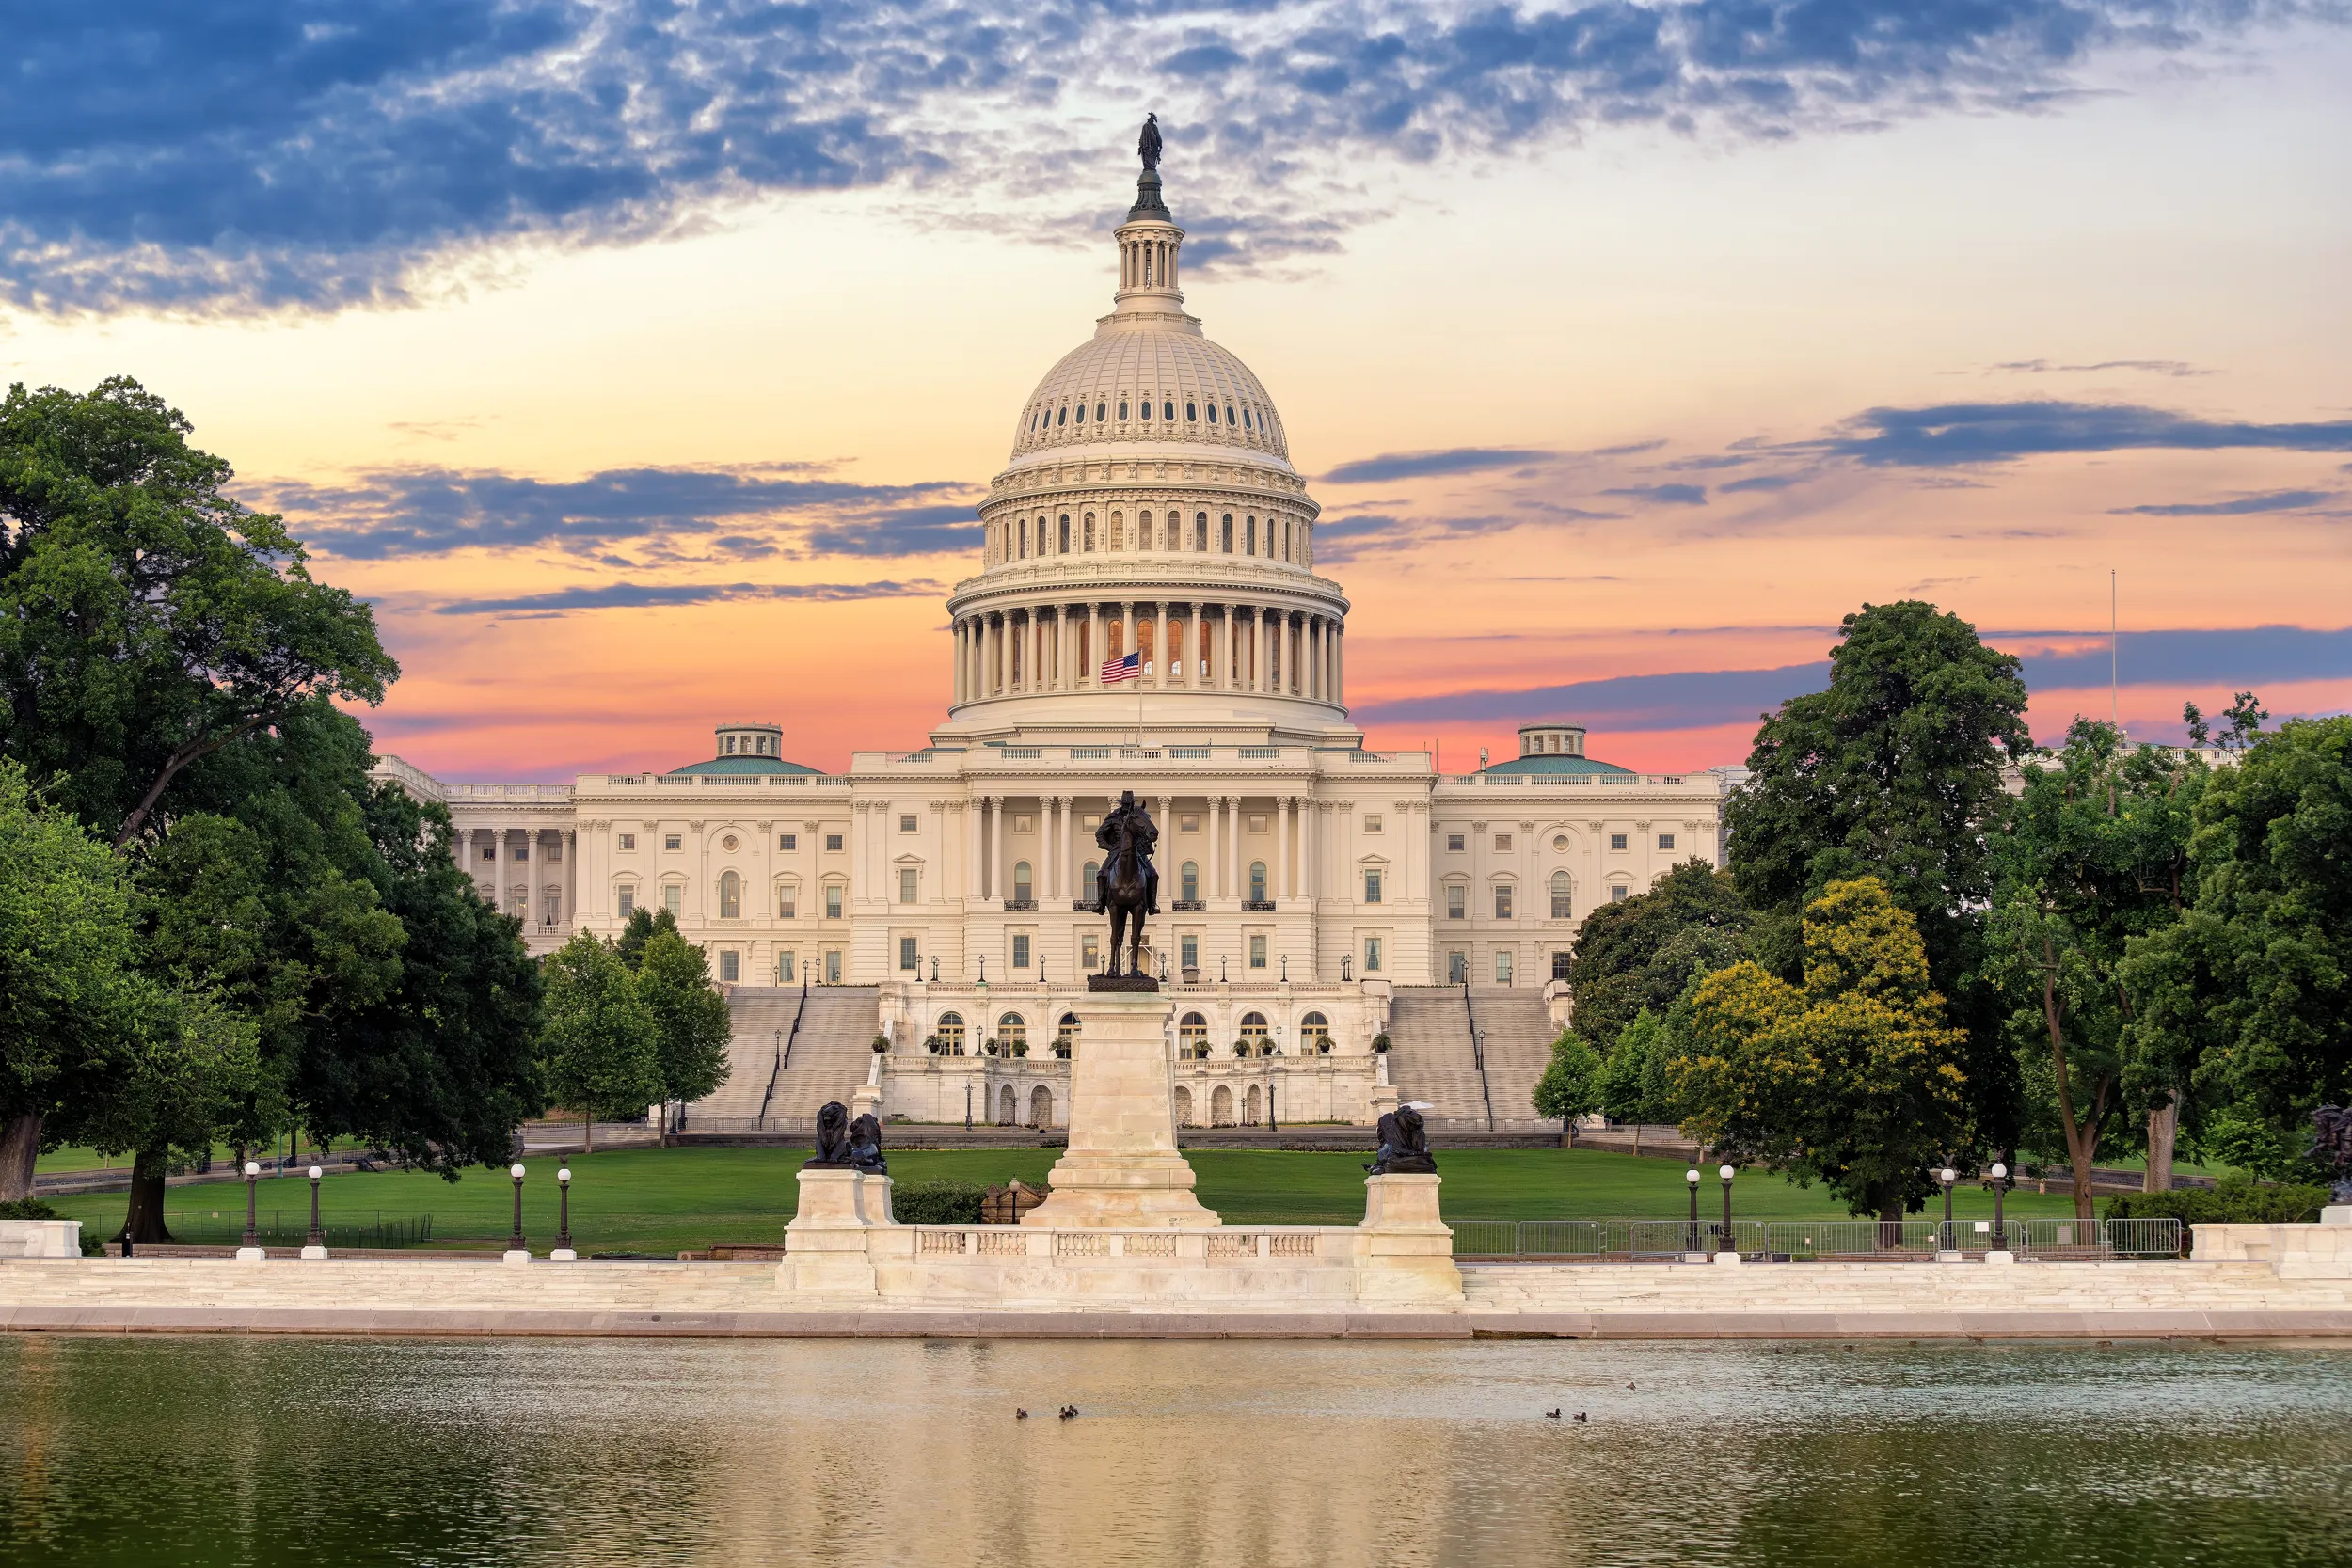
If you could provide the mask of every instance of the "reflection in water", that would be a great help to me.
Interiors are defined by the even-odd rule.
[[[1515,1341],[1461,1345],[1216,1342],[423,1341],[0,1337],[0,1563],[980,1563],[991,1564],[1460,1563],[2069,1564],[2343,1562],[2352,1549],[2352,1354],[2232,1348],[1611,1346]]]

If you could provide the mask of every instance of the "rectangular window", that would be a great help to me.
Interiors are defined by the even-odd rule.
[[[634,851],[636,846],[634,833],[620,833],[618,837],[618,849],[625,852]]]
[[[1449,885],[1446,889],[1446,911],[1448,919],[1460,920],[1467,918],[1467,889],[1465,885],[1457,883]]]
[[[919,972],[918,938],[911,935],[903,935],[898,940],[898,969],[903,972]]]
[[[1383,942],[1380,937],[1368,937],[1364,939],[1364,970],[1367,974],[1382,971]]]
[[[918,818],[916,815],[909,814],[901,814],[898,818],[899,830],[902,833],[913,833],[918,832]]]
[[[527,863],[530,859],[530,844],[526,841],[515,845],[511,859],[516,863]]]
[[[1093,972],[1100,969],[1100,938],[1095,934],[1089,933],[1084,936],[1082,942],[1081,961],[1085,971]]]
[[[838,949],[827,951],[824,956],[824,984],[840,984],[842,976],[842,955]]]
[[[497,858],[497,852],[495,844],[484,844],[481,848],[481,860],[485,863],[495,862]]]
[[[1495,955],[1495,980],[1498,985],[1509,985],[1513,983],[1513,954],[1507,950],[1498,950]]]
[[[1620,884],[1610,887],[1610,899],[1612,903],[1627,901],[1629,895],[1629,889],[1625,885]]]
[[[1676,842],[1675,835],[1671,833],[1659,833],[1657,840],[1657,847],[1662,851],[1672,851],[1675,847]]]
[[[623,884],[617,890],[617,911],[619,918],[625,921],[630,918],[635,911],[635,886],[628,884]]]
[[[796,919],[797,889],[794,885],[783,885],[778,890],[778,917],[782,919]]]
[[[1382,817],[1377,815],[1367,815],[1363,820],[1363,832],[1368,834],[1376,834],[1382,832]]]
[[[664,835],[663,847],[664,850],[673,852],[679,851],[682,847],[682,835],[673,833]]]
[[[825,835],[824,847],[829,852],[841,852],[844,847],[844,835],[840,833],[829,833]]]
[[[1554,951],[1550,957],[1551,979],[1565,981],[1570,977],[1571,954],[1565,951]]]
[[[1027,816],[1015,816],[1012,822],[1012,831],[1018,833],[1026,833],[1032,832],[1032,818]]]
[[[1249,937],[1248,957],[1248,967],[1254,970],[1262,970],[1267,968],[1267,939],[1263,935],[1253,935]]]
[[[1186,934],[1180,939],[1181,966],[1187,969],[1197,969],[1199,965],[1199,937],[1195,934]]]
[[[1494,837],[1494,848],[1500,852],[1509,852],[1512,848],[1512,835],[1508,833],[1496,833]]]
[[[682,902],[683,889],[681,884],[666,884],[662,889],[662,901],[664,909],[675,918],[682,914]]]
[[[918,871],[912,867],[901,867],[898,873],[898,901],[902,904],[917,903]]]
[[[1449,852],[1463,852],[1466,848],[1466,835],[1459,833],[1448,833],[1447,838],[1447,848]]]
[[[1382,873],[1377,869],[1367,868],[1364,873],[1364,902],[1368,904],[1376,904],[1382,902]]]
[[[1180,817],[1180,831],[1185,832],[1195,832],[1199,831],[1199,816],[1195,815],[1187,815]]]
[[[1462,951],[1453,951],[1448,954],[1448,982],[1452,984],[1465,984],[1468,977],[1468,954]]]
[[[795,954],[788,949],[778,952],[776,958],[776,974],[778,985],[788,985],[797,983]]]
[[[1017,934],[1012,937],[1012,967],[1016,969],[1026,969],[1030,967],[1030,937],[1025,934]]]
[[[1494,887],[1494,917],[1499,920],[1508,920],[1513,918],[1513,884],[1502,883]]]
[[[543,860],[548,863],[561,863],[563,857],[563,847],[561,839],[552,840],[547,845]]]
[[[1610,848],[1613,851],[1626,851],[1629,847],[1628,835],[1624,833],[1611,833],[1610,838]]]
[[[1263,833],[1266,832],[1267,817],[1263,815],[1251,815],[1248,820],[1248,831],[1252,833]]]
[[[736,950],[723,950],[719,956],[719,979],[723,983],[738,983],[740,976],[740,956]]]
[[[778,849],[782,851],[792,851],[797,849],[797,833],[779,833],[778,838]]]
[[[824,891],[825,919],[842,919],[844,890],[840,884],[828,884]]]

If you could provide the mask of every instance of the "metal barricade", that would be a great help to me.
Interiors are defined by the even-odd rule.
[[[1600,1221],[1527,1221],[1517,1224],[1517,1255],[1527,1257],[1597,1259],[1606,1256],[1607,1239],[1606,1226]]]
[[[1518,1223],[1509,1221],[1456,1220],[1451,1222],[1454,1256],[1509,1257],[1518,1255]]]
[[[2165,1259],[2181,1257],[2183,1245],[2181,1223],[2174,1217],[2107,1220],[2036,1219],[2022,1222],[2024,1231],[2022,1254],[2041,1259]]]

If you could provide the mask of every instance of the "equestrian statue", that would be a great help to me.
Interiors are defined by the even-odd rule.
[[[1096,895],[1098,907],[1110,916],[1111,939],[1104,979],[1149,979],[1140,963],[1146,915],[1158,915],[1157,895],[1159,879],[1152,858],[1159,832],[1147,811],[1128,789],[1096,830],[1096,843],[1105,853],[1097,876]],[[1123,973],[1120,957],[1123,948],[1127,956]]]

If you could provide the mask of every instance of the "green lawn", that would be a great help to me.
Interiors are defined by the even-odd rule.
[[[573,1236],[579,1249],[667,1253],[722,1243],[776,1243],[795,1206],[794,1173],[808,1151],[762,1148],[639,1148],[574,1156]],[[1441,1150],[1442,1201],[1449,1217],[1489,1219],[1673,1217],[1688,1212],[1687,1188],[1679,1163],[1596,1150]],[[1234,1221],[1354,1223],[1362,1217],[1364,1155],[1242,1150],[1192,1151],[1201,1200]],[[500,1172],[473,1170],[453,1184],[428,1175],[394,1172],[330,1176],[322,1181],[322,1210],[329,1225],[432,1214],[434,1244],[497,1246],[510,1231],[513,1184]],[[948,1177],[986,1184],[1018,1179],[1041,1186],[1057,1152],[1047,1149],[898,1152],[890,1160],[900,1181]],[[1734,1215],[1745,1218],[1830,1218],[1839,1210],[1819,1188],[1807,1192],[1770,1173],[1748,1173],[1734,1182]],[[243,1187],[225,1183],[170,1189],[166,1211],[226,1233],[243,1226]],[[558,1160],[532,1160],[524,1208],[526,1238],[535,1252],[553,1244]],[[308,1226],[309,1183],[298,1178],[258,1182],[258,1209],[290,1233]],[[53,1199],[59,1213],[109,1234],[119,1227],[126,1196],[114,1193]],[[2009,1212],[2019,1216],[2072,1214],[2070,1198],[2013,1192]],[[1991,1195],[1965,1185],[1956,1192],[1956,1213],[1988,1216]],[[1701,1188],[1702,1215],[1721,1214],[1721,1187],[1711,1175]]]

